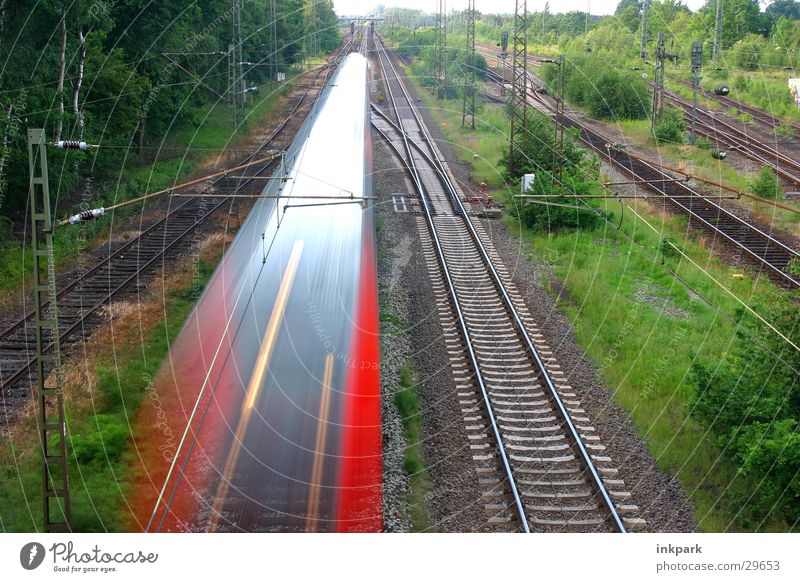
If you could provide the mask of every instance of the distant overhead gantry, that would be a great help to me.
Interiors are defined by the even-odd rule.
[[[339,19],[339,24],[343,26],[349,25],[351,23],[355,23],[357,24],[369,22],[384,22],[386,18],[375,16],[340,16]]]

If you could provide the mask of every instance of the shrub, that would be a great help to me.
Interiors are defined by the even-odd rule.
[[[751,182],[750,186],[752,193],[767,199],[780,199],[783,195],[783,190],[780,181],[773,171],[769,166],[763,166],[759,172]]]
[[[553,232],[577,229],[591,230],[597,227],[603,219],[594,209],[585,206],[574,196],[566,195],[562,197],[542,199],[540,204],[534,202],[524,205],[520,210],[520,218],[523,224],[535,231]],[[545,172],[538,175],[529,193],[538,195],[561,194],[568,192],[573,192],[579,195],[590,191],[591,185],[583,182],[573,176],[567,175],[564,180],[565,186],[556,184],[552,185],[551,174]]]
[[[682,111],[674,108],[665,109],[654,130],[654,137],[658,143],[676,143],[680,144],[684,143],[684,133],[688,127]]]
[[[14,225],[12,220],[6,216],[0,215],[0,243],[10,240],[13,230]]]
[[[753,84],[751,79],[745,74],[739,72],[734,79],[733,83],[734,89],[738,92],[745,92],[751,89]]]
[[[567,101],[579,106],[587,107],[593,117],[619,119],[641,119],[646,118],[650,108],[650,97],[647,82],[634,72],[622,71],[609,65],[607,60],[593,56],[572,58],[564,64],[564,96]],[[551,93],[556,89],[558,70],[554,65],[545,66],[542,73]]]
[[[716,364],[708,367],[696,364],[692,370],[692,379],[698,390],[689,405],[690,415],[712,434],[718,446],[738,465],[740,475],[756,477],[758,486],[751,498],[743,499],[737,519],[744,527],[755,529],[768,519],[782,518],[790,524],[800,519],[800,481],[796,478],[800,471],[800,433],[796,430],[800,419],[800,383],[796,372],[800,367],[800,353],[780,337],[764,326],[745,323],[751,334],[739,334],[729,357],[719,368]],[[800,341],[800,308],[791,301],[764,315],[793,343]]]

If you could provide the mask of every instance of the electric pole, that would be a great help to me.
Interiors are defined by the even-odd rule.
[[[34,299],[36,316],[35,331],[37,352],[36,373],[38,392],[38,424],[42,461],[43,524],[45,532],[71,532],[71,501],[69,487],[66,442],[66,424],[62,386],[54,254],[53,245],[53,222],[51,213],[45,131],[41,129],[28,129],[29,177],[29,203],[31,210],[32,253],[34,272]],[[46,387],[47,363],[52,365],[55,386]]]
[[[477,78],[475,52],[475,0],[469,0],[467,11],[467,58],[465,64],[465,82],[463,96],[462,121],[462,128],[469,126],[473,131],[475,127],[476,101],[476,90]]]
[[[663,111],[664,103],[666,54],[665,41],[665,33],[661,32],[659,34],[655,57],[654,83],[653,90],[651,121],[651,130],[655,135],[655,130],[658,122]]]
[[[446,47],[446,38],[447,34],[446,29],[447,25],[446,14],[446,0],[438,0],[437,28],[436,47],[436,56],[435,71],[437,87],[437,98],[442,99],[446,96],[447,74]]]
[[[236,85],[240,87],[237,102],[242,109],[246,105],[246,83],[243,72],[242,64],[244,60],[243,55],[241,28],[241,16],[242,0],[233,0],[232,27],[232,41],[234,46],[235,66],[235,72],[237,81]]]
[[[517,168],[516,158],[523,152],[524,139],[527,128],[527,89],[528,85],[527,72],[527,0],[516,0],[512,46],[512,83],[510,141],[509,162],[509,173],[513,176]]]
[[[721,37],[723,29],[723,0],[717,0],[716,11],[716,17],[712,56],[712,60],[715,66],[719,68],[719,61],[721,49]]]
[[[648,15],[650,3],[650,0],[644,0],[642,10],[641,27],[640,50],[640,56],[643,60],[647,58],[648,21]]]

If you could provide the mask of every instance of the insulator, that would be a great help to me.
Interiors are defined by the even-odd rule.
[[[725,160],[728,154],[727,150],[716,148],[718,149],[713,149],[711,152],[712,158],[719,160]]]
[[[61,140],[56,143],[56,147],[60,149],[73,149],[77,150],[86,151],[89,149],[89,145],[86,142],[73,140]]]
[[[730,91],[730,89],[728,85],[723,83],[716,85],[714,89],[714,93],[719,96],[725,96],[729,95]]]
[[[105,215],[105,208],[98,208],[84,211],[78,214],[74,215],[69,218],[69,224],[77,224],[81,222],[96,220]]]

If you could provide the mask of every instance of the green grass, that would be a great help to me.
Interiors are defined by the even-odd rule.
[[[531,231],[520,226],[512,210],[505,217],[514,232],[521,232],[524,254],[549,263],[550,279],[545,283],[568,291],[558,305],[573,321],[577,341],[598,365],[598,374],[621,406],[630,413],[637,430],[663,471],[677,477],[696,508],[695,517],[703,531],[739,531],[734,519],[741,500],[754,491],[755,483],[738,475],[736,467],[689,416],[687,407],[694,389],[687,379],[692,362],[716,365],[734,343],[741,304],[756,299],[763,304],[792,300],[768,281],[755,281],[747,274],[743,279],[733,278],[734,270],[707,252],[705,240],[689,234],[686,218],[670,216],[644,202],[628,203],[622,211],[618,202],[608,202],[606,209],[611,215],[610,223],[598,230],[556,234]],[[707,151],[675,145],[665,146],[665,155],[691,163],[701,173],[706,172],[742,187],[747,178],[711,159]],[[463,132],[438,110],[432,111],[436,119],[448,121],[442,128],[447,140],[464,144]],[[641,122],[623,122],[623,129],[644,142],[649,139],[649,124]],[[700,266],[696,266],[662,240],[666,238]],[[786,524],[773,522],[764,527],[771,531],[786,530]],[[512,204],[511,191],[504,187],[506,201]],[[671,249],[665,258],[663,248]]]
[[[150,333],[144,336],[141,344],[127,346],[116,351],[114,364],[97,367],[97,404],[87,412],[77,413],[68,407],[67,414],[70,462],[69,467],[72,489],[73,529],[82,532],[123,531],[125,523],[129,484],[129,468],[135,458],[131,445],[131,422],[146,392],[148,377],[154,377],[194,305],[193,295],[198,289],[196,280],[190,282],[187,288],[174,291],[164,298],[164,316]],[[0,467],[0,531],[41,531],[40,470],[39,454],[34,446],[13,449],[16,465],[8,457]],[[215,267],[214,263],[201,261],[199,268],[199,284],[204,287]],[[10,455],[12,442],[1,447]]]
[[[425,89],[416,80],[408,67],[404,67],[406,76],[410,80],[427,108],[434,112],[442,133],[455,149],[460,161],[468,165],[472,170],[472,180],[477,183],[485,182],[492,189],[503,185],[502,175],[498,170],[498,163],[502,154],[508,146],[506,133],[507,121],[504,113],[500,108],[484,106],[476,117],[476,131],[462,128],[462,101],[455,99],[438,100],[430,91]]]
[[[402,388],[395,396],[394,401],[402,418],[405,434],[408,444],[405,455],[404,467],[409,476],[411,488],[408,501],[410,508],[410,519],[413,531],[430,531],[432,526],[427,510],[425,498],[429,485],[422,453],[422,445],[420,441],[421,425],[421,416],[420,405],[413,373],[407,364],[400,369],[400,384]]]

